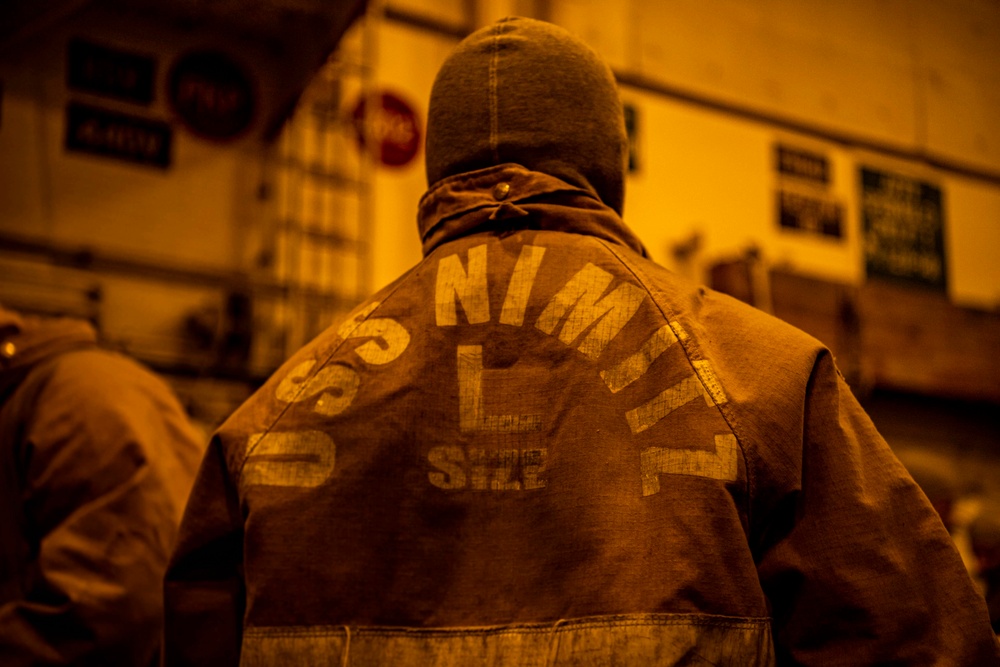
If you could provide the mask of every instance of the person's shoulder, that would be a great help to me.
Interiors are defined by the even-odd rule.
[[[825,348],[824,344],[807,332],[775,316],[731,296],[703,286],[700,290],[700,307],[697,312],[697,318],[705,330],[707,336],[714,340],[724,337],[761,350],[771,350],[782,351],[786,354],[795,352],[813,355]]]
[[[824,358],[832,363],[832,355],[820,341],[792,325],[737,299],[682,277],[650,260],[634,255],[620,254],[630,271],[644,287],[678,339],[691,363],[713,382],[717,382],[721,396],[726,396],[720,407],[732,422],[752,426],[755,433],[791,431],[787,423],[791,415],[801,414],[813,379]]]
[[[35,383],[33,408],[30,415],[32,423],[48,432],[63,433],[66,438],[84,434],[99,435],[102,442],[118,440],[149,444],[170,442],[178,451],[201,453],[204,436],[194,428],[188,414],[173,388],[158,374],[135,359],[116,351],[96,347],[67,351],[54,356],[34,369],[29,382]]]
[[[647,290],[653,300],[669,319],[675,319],[694,344],[708,348],[719,348],[720,353],[730,346],[737,346],[739,355],[754,352],[760,354],[774,353],[786,357],[791,354],[800,354],[811,358],[824,349],[824,345],[810,334],[752,305],[681,276],[649,259],[635,256],[626,259],[629,267]]]
[[[67,351],[53,357],[46,365],[49,383],[77,391],[82,401],[99,401],[109,397],[140,392],[155,395],[172,395],[172,391],[163,379],[153,371],[133,358],[115,351],[97,347]]]

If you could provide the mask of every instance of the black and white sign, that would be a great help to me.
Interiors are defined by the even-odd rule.
[[[822,197],[814,197],[786,191],[778,191],[779,224],[781,228],[800,230],[832,238],[843,238],[843,208],[838,202]]]
[[[102,46],[79,39],[72,39],[67,47],[67,85],[70,89],[119,99],[140,104],[149,104],[153,99],[156,68],[156,61],[151,57]]]
[[[830,183],[830,164],[826,156],[810,151],[777,144],[775,156],[777,172],[785,176],[789,176],[825,185]]]
[[[65,145],[67,150],[87,153],[119,159],[125,161],[164,168],[170,166],[171,156],[172,130],[166,123],[111,111],[78,103],[69,103],[66,112],[66,130]]]
[[[831,191],[832,179],[830,158],[826,155],[816,151],[779,143],[774,146],[774,168],[777,173],[776,210],[779,228],[784,231],[791,230],[828,239],[843,239],[845,234],[843,205]]]
[[[863,166],[860,171],[861,183],[861,215],[863,228],[866,269],[869,276],[880,276],[901,279],[941,289],[946,288],[946,267],[943,226],[942,190],[935,185],[902,175]]]
[[[634,104],[626,103],[623,107],[624,116],[626,131],[628,142],[628,173],[634,173],[639,171],[639,112]]]

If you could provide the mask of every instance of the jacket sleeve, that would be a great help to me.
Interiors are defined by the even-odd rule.
[[[235,666],[239,663],[245,596],[243,569],[243,525],[237,493],[226,464],[220,436],[215,435],[203,460],[182,521],[177,545],[166,574],[164,586],[165,616],[164,665],[205,665],[213,667]]]
[[[160,584],[201,448],[199,440],[178,403],[159,380],[127,359],[97,351],[73,353],[60,360],[23,409],[22,438],[19,442],[23,487],[21,495],[25,542],[31,553],[22,577],[22,596],[0,606],[0,663],[6,666],[54,664],[95,665],[145,665],[154,659],[159,646],[162,605]]]
[[[830,354],[824,351],[818,355],[805,393],[801,450],[790,457],[783,475],[789,481],[770,509],[763,536],[756,550],[760,580],[771,604],[779,664],[824,665],[898,664],[903,665],[943,664],[977,666],[1000,664],[1000,653],[989,625],[984,600],[977,594],[948,533],[930,503],[887,446],[837,371]]]

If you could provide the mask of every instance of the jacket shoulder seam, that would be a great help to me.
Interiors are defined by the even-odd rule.
[[[239,484],[246,462],[257,447],[274,428],[290,408],[295,404],[295,400],[308,385],[310,380],[330,363],[350,337],[339,334],[335,334],[339,341],[335,343],[319,364],[315,364],[306,377],[304,377],[294,395],[270,422],[266,429],[254,440],[253,444],[245,448],[239,461],[234,481]],[[356,307],[356,311],[363,312],[366,304],[376,303],[375,307],[370,309],[362,318],[356,320],[354,324],[347,332],[350,333],[374,315],[407,281],[412,269],[399,279],[384,296],[381,300],[377,299],[377,294],[364,300]],[[341,323],[349,321],[350,313]],[[333,328],[332,325],[327,331]]]
[[[750,503],[751,491],[754,485],[753,477],[755,473],[752,468],[746,453],[746,447],[735,422],[734,415],[715,399],[716,389],[705,385],[705,380],[697,370],[696,360],[692,355],[690,337],[686,334],[677,336],[678,341],[693,372],[706,391],[712,397],[712,401],[720,415],[732,432],[738,444],[740,453],[747,471],[747,481],[745,491],[745,510],[748,522],[750,521]],[[638,281],[657,309],[673,329],[672,323],[678,320],[678,316],[668,304],[664,304],[653,295],[649,285],[650,281],[644,275],[640,275],[639,270],[626,261],[612,244],[602,239],[595,239],[601,244],[613,255],[621,265],[625,269]],[[708,361],[706,358],[697,360]]]

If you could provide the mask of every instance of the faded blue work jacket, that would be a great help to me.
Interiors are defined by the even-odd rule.
[[[507,164],[444,179],[422,198],[419,217],[425,260],[295,355],[217,431],[196,482],[166,582],[166,663],[170,665],[601,665],[988,665],[1000,662],[986,612],[939,518],[858,405],[823,345],[808,335],[726,296],[687,283],[652,262],[615,212],[587,192],[548,175]]]

